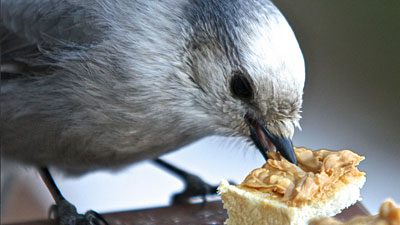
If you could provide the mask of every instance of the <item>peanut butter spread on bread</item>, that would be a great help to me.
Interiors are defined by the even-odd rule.
[[[379,214],[375,216],[362,216],[356,217],[347,222],[341,222],[333,218],[329,218],[317,219],[310,222],[310,225],[400,225],[400,208],[391,200],[387,200],[381,205]]]
[[[322,150],[313,151],[303,148],[295,148],[295,152],[298,162],[297,166],[289,162],[277,152],[268,152],[269,160],[263,166],[252,171],[239,186],[249,191],[260,192],[285,203],[290,206],[300,207],[314,201],[323,201],[331,196],[341,187],[349,183],[353,179],[357,177],[362,177],[366,174],[358,170],[357,165],[365,158],[349,150],[336,151]]]

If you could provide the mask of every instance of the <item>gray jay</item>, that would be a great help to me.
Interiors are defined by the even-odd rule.
[[[296,163],[291,141],[292,136],[300,118],[305,72],[303,57],[293,32],[285,19],[275,6],[268,0],[84,0],[2,0],[1,17],[1,152],[3,156],[29,164],[44,167],[52,166],[71,173],[78,173],[97,169],[121,167],[141,160],[153,158],[209,135],[236,136],[251,140],[266,158],[266,150],[276,148],[289,162]]]

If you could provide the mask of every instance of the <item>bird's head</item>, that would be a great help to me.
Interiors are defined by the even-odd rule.
[[[189,8],[189,19],[192,29],[191,39],[187,47],[190,54],[187,60],[192,70],[190,78],[197,88],[195,93],[197,102],[213,124],[216,134],[239,136],[250,138],[266,158],[266,150],[275,147],[289,162],[296,163],[291,140],[299,120],[305,76],[304,60],[293,32],[285,19],[273,4],[265,0],[252,0],[250,1],[198,1]]]

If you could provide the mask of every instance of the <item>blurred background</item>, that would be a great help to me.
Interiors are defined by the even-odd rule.
[[[302,126],[303,130],[296,133],[294,140],[295,145],[308,147],[314,149],[324,148],[333,149],[351,149],[367,157],[360,166],[367,174],[367,182],[362,191],[363,203],[371,213],[376,213],[380,204],[385,198],[390,197],[400,204],[400,26],[400,1],[394,0],[375,1],[355,0],[351,1],[339,0],[335,1],[323,0],[275,0],[276,4],[284,14],[294,30],[303,52],[306,63],[307,77],[304,98]],[[77,178],[66,177],[56,173],[55,178],[66,198],[76,205],[80,212],[91,209],[104,212],[168,205],[170,195],[181,190],[183,186],[181,181],[150,163],[144,162],[127,168],[122,171],[93,173]],[[211,137],[202,140],[162,158],[200,176],[210,183],[217,184],[223,179],[230,179],[240,183],[250,170],[261,165],[264,161],[257,151],[232,138]],[[19,167],[2,161],[1,223],[46,218],[48,208],[52,201],[50,196],[37,174],[32,169]]]

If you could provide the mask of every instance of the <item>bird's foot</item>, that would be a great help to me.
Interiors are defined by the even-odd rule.
[[[200,197],[205,204],[207,195],[212,195],[217,194],[217,190],[218,186],[211,185],[207,183],[198,176],[187,172],[163,160],[159,159],[155,159],[154,162],[160,166],[171,172],[181,179],[182,179],[185,185],[185,189],[181,192],[173,195],[172,200],[172,204],[190,203],[192,198],[196,197]]]
[[[185,185],[185,189],[181,192],[173,195],[172,200],[173,204],[178,204],[189,203],[192,198],[195,197],[200,197],[203,201],[205,204],[207,195],[210,195],[217,194],[217,190],[218,186],[214,186],[207,183],[200,178],[200,177],[193,174],[188,173],[184,172],[186,173],[181,177],[183,180]]]
[[[96,212],[91,210],[87,212],[84,214],[79,214],[77,211],[76,207],[66,200],[64,199],[63,199],[58,202],[58,204],[54,205],[50,208],[50,218],[53,219],[58,220],[60,225],[108,225],[107,221],[99,214]]]

